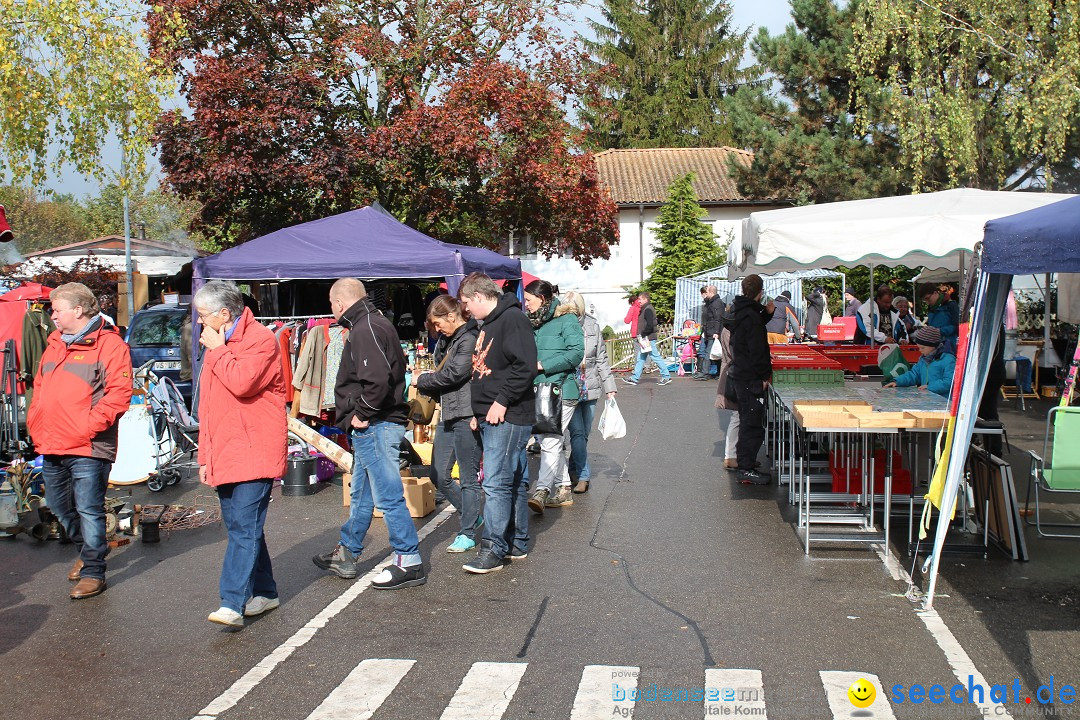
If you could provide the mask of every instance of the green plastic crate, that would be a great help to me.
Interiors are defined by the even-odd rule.
[[[773,371],[772,382],[776,384],[815,385],[844,385],[844,375],[843,370],[835,369],[782,369]]]

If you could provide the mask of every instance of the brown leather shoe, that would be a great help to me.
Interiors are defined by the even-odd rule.
[[[106,588],[106,581],[102,579],[84,577],[80,579],[70,593],[71,599],[84,599],[93,597],[102,593]]]
[[[576,484],[573,489],[573,493],[578,494],[583,494],[587,492],[589,488],[589,480],[578,480]]]
[[[67,576],[69,581],[76,582],[81,579],[81,571],[84,565],[80,556],[72,566]]]

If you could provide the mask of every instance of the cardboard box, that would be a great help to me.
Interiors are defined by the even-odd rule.
[[[434,487],[429,478],[419,478],[408,475],[402,475],[402,481],[405,501],[410,513],[411,517],[417,518],[424,517],[435,510]],[[380,518],[384,515],[376,508],[374,512],[374,517]]]

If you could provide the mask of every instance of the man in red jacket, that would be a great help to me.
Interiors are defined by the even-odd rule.
[[[50,334],[34,382],[35,390],[26,422],[36,450],[44,456],[43,470],[47,503],[80,553],[67,578],[77,582],[69,596],[74,600],[97,596],[106,589],[105,575],[107,554],[105,494],[112,463],[116,458],[119,419],[128,408],[132,394],[130,350],[115,328],[101,319],[95,295],[85,285],[68,282],[51,291],[52,319],[58,329]]]
[[[196,292],[193,302],[202,330],[199,341],[206,350],[200,377],[200,433],[198,458],[200,481],[217,489],[228,540],[219,585],[221,605],[207,620],[229,626],[243,626],[243,616],[255,616],[279,606],[278,593],[263,532],[273,480],[285,474],[287,438],[286,393],[278,345],[274,333],[256,321],[235,284],[223,281],[210,281]]]

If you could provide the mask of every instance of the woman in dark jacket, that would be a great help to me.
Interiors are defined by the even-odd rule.
[[[525,301],[529,319],[534,328],[538,362],[538,372],[533,384],[550,383],[560,386],[562,401],[561,432],[540,435],[541,454],[539,476],[528,504],[535,513],[542,514],[545,507],[557,507],[573,504],[567,459],[564,453],[564,434],[574,413],[580,394],[576,372],[584,357],[584,336],[577,317],[569,306],[562,306],[549,283],[536,279],[525,288]]]
[[[427,311],[427,319],[441,335],[433,352],[438,370],[418,375],[416,382],[417,391],[440,400],[440,417],[434,440],[431,469],[432,480],[460,514],[461,531],[446,551],[452,553],[466,552],[477,545],[478,530],[484,520],[480,517],[483,495],[478,479],[481,450],[479,432],[469,427],[473,416],[470,388],[472,373],[472,357],[478,335],[477,322],[466,318],[457,300],[446,294],[433,299]],[[456,458],[459,469],[460,487],[450,475]]]

